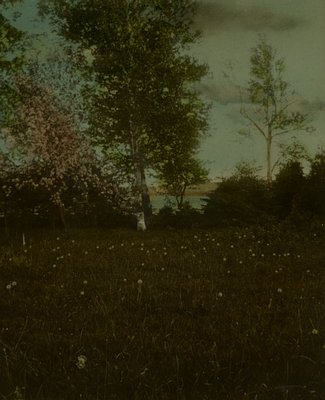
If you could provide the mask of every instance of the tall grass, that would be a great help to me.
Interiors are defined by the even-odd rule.
[[[0,392],[3,399],[131,399],[230,399],[304,399],[325,399],[325,228],[320,225],[301,232],[282,227],[200,231],[138,232],[126,231],[72,231],[58,235],[51,232],[25,233],[26,245],[22,246],[21,235],[13,237],[0,247]]]

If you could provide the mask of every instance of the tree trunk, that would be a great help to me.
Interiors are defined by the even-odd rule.
[[[272,185],[272,136],[269,132],[267,139],[267,183],[270,188]]]
[[[146,230],[148,221],[152,215],[152,210],[149,192],[147,185],[142,152],[132,136],[132,155],[134,164],[135,182],[135,213],[137,220],[137,229],[142,231]]]
[[[183,208],[184,204],[184,197],[186,192],[187,186],[187,185],[185,182],[184,185],[181,190],[177,203],[178,209],[181,210]]]
[[[142,159],[142,155],[140,155],[140,160],[141,180],[141,195],[142,207],[144,214],[144,216],[147,223],[152,216],[152,208],[149,191],[148,186],[146,181],[146,177],[143,163]]]
[[[137,219],[137,230],[141,231],[145,231],[146,229],[145,214],[144,215],[142,196],[142,176],[140,167],[139,163],[137,163],[135,173],[135,186],[136,194],[135,203],[136,201],[135,208],[135,215]]]
[[[64,212],[64,206],[60,204],[57,206],[59,222],[59,227],[63,230],[67,229],[66,228],[66,224]]]

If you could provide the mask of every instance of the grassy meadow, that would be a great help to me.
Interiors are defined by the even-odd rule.
[[[180,230],[137,232],[126,230],[85,230],[56,233],[52,231],[25,233],[26,244],[22,245],[22,235],[18,234],[2,239],[0,250],[0,399],[62,400],[67,399],[130,400],[153,399],[161,400],[184,399],[238,400],[325,399],[325,227],[320,224],[298,231],[282,225],[265,228],[210,230]]]

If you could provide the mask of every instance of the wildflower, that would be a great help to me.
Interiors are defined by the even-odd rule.
[[[83,291],[81,291],[80,294],[82,296],[86,293]]]
[[[220,298],[223,297],[223,293],[221,292],[219,292],[218,294],[218,298],[219,296]]]
[[[88,255],[88,251],[85,251],[84,254],[87,255]]]
[[[14,287],[15,286],[17,286],[17,282],[15,281],[14,281],[10,284]]]
[[[125,278],[124,277],[123,282],[127,282],[127,278]]]
[[[83,284],[87,285],[85,284],[88,284],[88,282],[89,281],[85,280],[84,279]]]
[[[241,260],[240,259],[239,264],[243,264],[243,261]]]
[[[139,286],[141,286],[143,282],[140,278],[137,282]]]
[[[79,355],[81,356],[78,356],[77,360],[76,365],[78,369],[84,369],[86,365],[87,359],[88,358],[84,355]]]
[[[52,267],[55,268],[56,268],[56,264],[53,264]]]
[[[226,257],[223,257],[223,260],[224,262],[228,260],[227,259]]]
[[[7,284],[6,287],[7,290],[11,290],[12,286],[11,284]]]
[[[313,336],[314,335],[318,335],[319,333],[319,331],[318,330],[314,328],[312,331]]]
[[[165,271],[165,268],[163,267],[162,266],[161,271]]]
[[[277,291],[278,293],[282,293],[283,292],[282,288],[278,288]]]
[[[97,244],[96,249],[99,249],[99,246]]]
[[[309,273],[310,273],[310,270],[308,268],[306,272]]]

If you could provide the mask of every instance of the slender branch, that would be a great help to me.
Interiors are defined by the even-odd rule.
[[[280,136],[287,133],[294,132],[300,129],[298,128],[291,128],[293,129],[289,129],[274,133],[273,134],[272,136],[275,137]]]
[[[267,138],[265,133],[261,127],[250,117],[244,109],[241,109],[240,111],[242,115],[248,119],[256,128],[263,136],[266,139]]]

